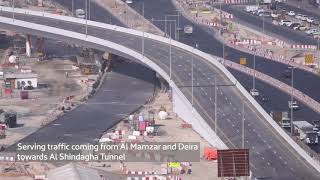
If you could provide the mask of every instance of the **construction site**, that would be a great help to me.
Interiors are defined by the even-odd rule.
[[[107,52],[101,52],[83,47],[68,44],[58,41],[2,30],[0,37],[2,43],[0,51],[1,62],[0,73],[1,96],[0,101],[0,151],[3,151],[29,135],[48,125],[53,123],[56,119],[73,110],[79,105],[87,101],[96,91],[101,79],[105,76],[107,71],[112,71],[112,55]],[[150,179],[217,179],[217,152],[215,148],[210,146],[201,136],[192,130],[192,125],[185,122],[173,113],[170,93],[165,84],[156,91],[153,99],[137,111],[126,117],[118,124],[101,134],[100,143],[107,142],[200,142],[201,148],[199,156],[201,162],[183,162],[179,163],[153,162],[73,162],[69,163],[41,162],[17,162],[5,156],[0,156],[0,179],[7,180],[22,180],[34,179],[39,180],[72,179],[88,179],[93,180],[108,179],[135,179],[139,178]],[[71,13],[57,4],[50,1],[24,1],[15,1],[16,7],[20,7],[67,15]],[[0,5],[12,6],[11,1],[3,0]],[[213,173],[207,174],[208,170]]]

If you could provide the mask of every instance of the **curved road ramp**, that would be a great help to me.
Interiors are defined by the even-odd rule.
[[[179,116],[191,124],[197,132],[214,146],[221,148],[242,148],[242,124],[244,128],[244,148],[250,148],[250,166],[254,177],[287,180],[299,180],[304,179],[313,180],[320,179],[320,169],[319,164],[297,145],[271,118],[222,64],[219,59],[194,48],[170,39],[122,27],[69,17],[34,11],[19,9],[14,9],[14,20],[12,9],[7,7],[0,7],[0,28],[59,40],[110,52],[131,59],[140,61],[154,70],[170,84],[172,91],[174,110]],[[217,110],[214,109],[216,103]],[[217,128],[213,127],[217,123]]]

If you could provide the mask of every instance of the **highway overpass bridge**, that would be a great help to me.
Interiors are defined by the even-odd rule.
[[[0,7],[0,28],[28,34],[50,38],[110,52],[131,59],[142,62],[154,70],[168,82],[172,90],[174,110],[178,115],[193,125],[194,129],[213,145],[222,148],[242,148],[242,135],[242,117],[244,116],[245,137],[243,146],[250,149],[250,164],[253,176],[274,179],[288,180],[299,179],[320,179],[319,164],[308,155],[277,125],[263,109],[248,93],[242,86],[220,62],[218,58],[213,57],[194,48],[170,39],[122,27],[69,17],[34,11],[19,9],[15,9],[14,20],[11,8]],[[218,125],[216,134],[213,130],[216,121]],[[215,110],[215,100],[218,108]]]

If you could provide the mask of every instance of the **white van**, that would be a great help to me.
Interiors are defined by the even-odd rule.
[[[85,19],[86,15],[84,10],[82,9],[76,9],[75,14],[77,18],[80,18]]]
[[[283,26],[283,25],[287,26],[291,26],[291,25],[293,22],[289,20],[281,20],[279,24]]]

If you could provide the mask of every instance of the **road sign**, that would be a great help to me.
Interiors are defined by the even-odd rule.
[[[249,149],[230,149],[226,150],[218,150],[218,177],[231,177],[248,176],[250,175],[249,158]]]
[[[246,63],[246,58],[240,58],[240,63],[241,65],[245,65]]]
[[[177,168],[181,167],[181,166],[180,162],[170,162],[169,161],[168,166],[172,168]]]
[[[306,54],[305,57],[305,64],[313,64],[314,62],[314,55],[312,54]]]

